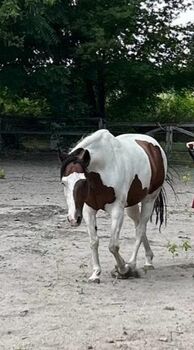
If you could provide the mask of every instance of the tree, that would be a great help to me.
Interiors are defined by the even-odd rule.
[[[64,116],[68,118],[75,117],[82,115],[105,118],[107,113],[114,116],[117,110],[118,117],[123,116],[122,110],[128,115],[143,104],[148,103],[153,95],[174,84],[174,78],[186,63],[188,54],[186,50],[189,33],[186,29],[171,25],[173,20],[188,4],[188,1],[168,0],[159,1],[145,0],[111,0],[65,0],[0,0],[0,89],[7,89],[21,98],[29,98],[36,101],[40,96],[46,99],[52,114]]]

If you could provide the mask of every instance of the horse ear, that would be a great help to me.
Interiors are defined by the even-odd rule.
[[[78,148],[69,154],[72,156],[78,156],[80,159],[81,154],[85,151],[84,150],[83,148]]]
[[[63,162],[64,162],[64,160],[68,157],[68,153],[64,152],[60,152],[62,151],[58,152],[58,156],[60,161]]]
[[[79,157],[84,163],[87,168],[89,164],[90,162],[90,158],[91,160],[90,155],[90,154],[88,150],[83,150],[83,151],[80,155]]]
[[[61,162],[62,162],[67,158],[68,154],[69,153],[63,152],[62,153],[61,149],[57,143],[58,155],[58,157]]]
[[[78,157],[78,159],[82,160],[87,168],[88,164],[89,165],[90,160],[90,156],[89,151],[82,148],[79,148],[75,150],[70,154],[77,157]]]
[[[90,159],[90,155],[89,151],[82,148],[79,148],[75,150],[71,153],[69,155],[78,157],[78,159],[82,160],[86,167],[89,165]]]

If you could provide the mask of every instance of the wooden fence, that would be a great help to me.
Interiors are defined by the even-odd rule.
[[[194,139],[194,123],[164,124],[156,123],[133,123],[120,121],[114,122],[107,120],[106,123],[101,119],[95,119],[91,120],[85,119],[77,119],[74,121],[52,121],[48,122],[45,118],[34,125],[29,118],[29,123],[25,121],[24,126],[21,122],[20,118],[17,123],[17,119],[12,120],[8,119],[5,123],[3,117],[0,121],[0,151],[6,149],[7,139],[16,140],[17,145],[20,145],[20,141],[26,138],[48,138],[48,151],[56,149],[56,146],[58,142],[62,144],[62,146],[68,146],[68,142],[76,142],[81,137],[102,128],[106,128],[111,131],[115,135],[131,132],[140,133],[144,133],[153,136],[163,143],[164,147],[170,159],[173,157],[173,152],[176,142],[182,138],[182,142],[184,143]],[[186,153],[186,148],[182,148]]]

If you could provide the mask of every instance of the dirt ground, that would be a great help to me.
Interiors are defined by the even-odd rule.
[[[59,163],[53,157],[45,159],[42,155],[38,160],[26,159],[0,160],[0,168],[4,168],[7,178],[0,180],[0,230],[1,234],[0,255],[0,350],[85,350],[90,349],[101,350],[128,349],[132,350],[179,349],[194,350],[194,280],[192,276],[194,272],[194,213],[191,207],[194,191],[194,168],[177,168],[180,178],[176,177],[174,186],[178,197],[177,202],[169,187],[166,187],[168,199],[168,224],[160,234],[154,224],[149,223],[148,234],[154,254],[155,269],[146,273],[143,269],[144,257],[143,247],[139,252],[138,263],[141,279],[116,280],[111,277],[110,272],[114,266],[114,260],[108,249],[110,225],[110,219],[103,211],[98,214],[98,230],[100,238],[100,255],[102,267],[101,284],[89,284],[87,280],[91,272],[91,260],[89,242],[84,223],[78,228],[70,228],[66,220],[66,213],[62,187],[59,181]],[[121,235],[121,251],[126,260],[129,260],[134,240],[134,231],[133,224],[126,216]],[[174,256],[167,250],[168,241],[171,245],[176,243],[178,256]],[[184,241],[191,243],[192,248],[186,253],[181,247]]]

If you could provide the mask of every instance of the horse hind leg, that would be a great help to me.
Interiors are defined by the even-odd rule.
[[[152,265],[153,256],[154,256],[148,240],[146,235],[146,231],[147,223],[151,215],[153,208],[154,202],[153,200],[153,204],[152,201],[149,204],[147,203],[142,204],[141,212],[140,214],[139,205],[132,206],[127,208],[126,211],[129,217],[134,221],[136,233],[136,238],[134,250],[130,260],[130,264],[135,270],[136,264],[137,254],[142,241],[145,251],[145,261],[144,268],[147,269],[153,269],[153,263]]]

